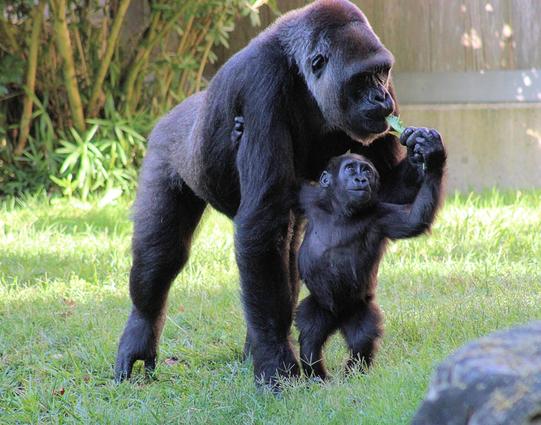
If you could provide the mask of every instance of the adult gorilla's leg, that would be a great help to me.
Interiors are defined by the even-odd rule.
[[[379,341],[383,333],[383,318],[381,310],[374,300],[370,300],[367,304],[363,304],[355,313],[341,323],[341,331],[348,345],[350,352],[350,358],[347,364],[347,370],[353,370],[359,368],[363,371],[370,366],[373,360],[379,346]]]
[[[290,215],[290,220],[288,232],[289,266],[289,285],[291,296],[291,307],[294,312],[297,304],[300,287],[300,278],[298,270],[298,253],[302,238],[303,223],[301,217],[297,216],[292,212]],[[245,360],[251,355],[251,343],[248,331],[247,332],[244,345],[242,358]]]
[[[247,325],[247,340],[253,359],[256,380],[275,387],[278,376],[297,376],[299,372],[298,362],[293,352],[289,338],[293,314],[289,281],[288,228],[288,212],[269,220],[256,213],[246,216],[238,213],[235,219],[235,241],[237,261],[241,278],[242,295]]]
[[[301,362],[304,372],[308,376],[313,376],[324,380],[327,378],[327,374],[323,359],[322,352],[323,347],[328,338],[338,327],[338,320],[329,312],[321,308],[312,295],[308,295],[300,304],[296,314],[296,325],[299,331],[300,350]]]
[[[205,202],[195,196],[191,189],[180,180],[172,183],[162,162],[153,152],[149,151],[141,175],[137,197],[134,208],[134,233],[132,242],[133,260],[130,276],[130,293],[133,304],[132,311],[120,340],[115,369],[115,378],[119,381],[130,377],[133,364],[137,360],[144,360],[146,370],[154,370],[159,338],[164,324],[166,299],[171,283],[187,261],[193,233],[205,208]]]

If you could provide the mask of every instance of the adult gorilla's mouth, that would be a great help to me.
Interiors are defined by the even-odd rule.
[[[385,117],[384,117],[380,119],[368,119],[368,118],[364,120],[363,125],[367,131],[374,134],[378,134],[383,133],[389,129],[389,126],[385,119]]]
[[[384,117],[380,119],[363,117],[345,131],[354,140],[364,145],[368,145],[379,136],[389,130],[389,126]]]

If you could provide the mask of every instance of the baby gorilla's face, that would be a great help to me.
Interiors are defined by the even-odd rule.
[[[378,177],[377,172],[372,164],[368,160],[352,157],[345,157],[341,163],[338,172],[336,190],[338,195],[348,204],[349,208],[359,208],[370,203],[374,200],[378,189]]]
[[[329,163],[326,171],[324,171],[320,179],[321,186],[326,188],[328,199],[334,199],[338,205],[334,205],[347,215],[351,215],[372,204],[376,201],[377,195],[379,188],[379,176],[375,168],[372,163],[362,156],[355,154],[347,154],[333,158]]]

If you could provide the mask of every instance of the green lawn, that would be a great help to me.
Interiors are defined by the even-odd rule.
[[[299,381],[288,386],[280,398],[255,390],[250,364],[240,361],[244,330],[233,250],[231,223],[215,212],[208,213],[194,246],[190,262],[173,287],[169,301],[169,312],[162,340],[156,380],[143,379],[139,365],[132,382],[115,385],[112,378],[117,341],[130,309],[127,286],[130,263],[130,241],[129,200],[103,207],[62,200],[30,199],[24,202],[6,201],[0,204],[0,423],[190,423],[355,424],[408,424],[424,394],[434,366],[450,352],[468,340],[495,330],[541,317],[541,192],[503,194],[494,192],[481,196],[449,197],[431,236],[392,244],[382,264],[379,279],[379,298],[386,315],[386,334],[374,368],[366,375],[345,376],[340,372],[347,352],[337,336],[326,349],[329,367],[335,378],[324,386]]]

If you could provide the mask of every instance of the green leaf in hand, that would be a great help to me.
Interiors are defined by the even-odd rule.
[[[386,117],[387,124],[388,123],[392,130],[390,133],[398,137],[400,137],[403,132],[405,131],[406,127],[405,127],[403,122],[400,120],[399,116],[394,115],[390,115]]]

